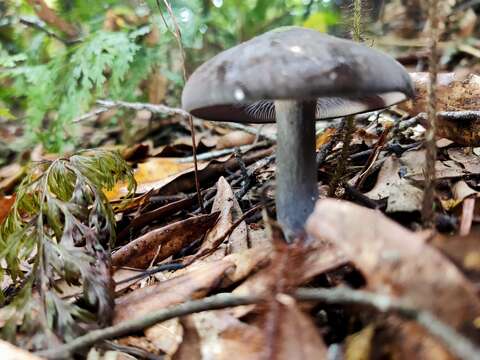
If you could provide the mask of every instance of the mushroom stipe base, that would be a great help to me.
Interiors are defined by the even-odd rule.
[[[276,204],[277,218],[284,230],[287,239],[291,240],[303,232],[305,221],[313,211],[318,195],[315,144],[315,119],[316,101],[302,101],[280,100],[275,102],[277,125],[276,186]]]

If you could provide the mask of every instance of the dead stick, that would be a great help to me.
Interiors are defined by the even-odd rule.
[[[425,184],[422,208],[422,215],[424,226],[431,227],[434,221],[435,181],[436,176],[435,169],[435,165],[437,156],[436,141],[436,109],[437,105],[436,90],[438,67],[438,57],[439,17],[438,10],[439,12],[438,0],[429,0],[429,4],[428,17],[430,24],[429,59],[429,74],[430,80],[428,84],[428,125],[425,133],[426,163],[424,171],[425,175]]]
[[[438,319],[428,311],[416,309],[402,301],[391,298],[387,296],[364,291],[345,288],[321,289],[304,289],[300,288],[292,295],[299,301],[318,301],[336,304],[359,304],[373,307],[382,312],[393,312],[404,318],[414,320],[445,344],[454,356],[466,360],[478,360],[479,349],[468,339]],[[260,303],[264,300],[261,296],[252,294],[246,296],[230,294],[220,294],[201,299],[190,301],[161,310],[154,311],[142,317],[122,322],[116,325],[101,329],[92,331],[66,344],[50,349],[37,352],[36,355],[51,359],[61,359],[69,356],[75,352],[104,340],[116,338],[140,331],[161,322],[174,318],[194,313],[211,310],[216,310],[230,307]]]

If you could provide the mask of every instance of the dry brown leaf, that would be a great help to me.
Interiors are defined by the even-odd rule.
[[[276,297],[279,302],[280,308],[278,313],[279,317],[276,321],[277,327],[274,338],[268,339],[268,334],[266,335],[267,339],[267,350],[275,359],[282,360],[298,359],[307,360],[327,359],[327,348],[319,334],[318,330],[310,317],[300,310],[294,299],[286,295],[280,295]],[[274,347],[269,349],[269,345]]]
[[[34,8],[35,12],[39,18],[45,22],[53,27],[58,29],[65,33],[70,38],[75,38],[79,33],[78,29],[73,25],[68,22],[57,15],[55,11],[50,8],[44,0],[28,0],[28,3]]]
[[[217,245],[216,242],[230,230],[234,224],[242,215],[242,211],[229,184],[224,177],[220,177],[217,183],[217,193],[212,206],[212,213],[220,213],[218,220],[214,226],[208,231],[200,248],[199,253],[212,249]],[[228,254],[242,251],[248,249],[247,227],[244,221],[235,228],[231,234],[208,258],[214,260],[220,259]]]
[[[224,260],[235,264],[235,270],[228,273],[222,283],[222,287],[227,287],[240,281],[247,278],[252,273],[268,265],[270,260],[271,250],[270,248],[251,248],[238,253],[231,254],[225,257]]]
[[[180,321],[183,327],[184,334],[183,341],[180,345],[178,350],[171,359],[176,360],[201,360],[201,351],[200,338],[193,321],[191,317],[192,316],[182,317]]]
[[[237,131],[232,131],[218,138],[216,146],[217,149],[221,149],[238,147],[244,145],[252,144],[256,137],[255,135],[239,130]]]
[[[463,79],[459,74],[452,73],[443,73],[438,75],[438,82],[436,94],[437,96],[437,111],[448,111],[471,110],[475,111],[480,109],[480,76],[472,74]],[[427,89],[429,81],[429,75],[426,71],[422,73],[409,73],[412,79],[416,90],[416,96],[414,100],[405,102],[397,105],[402,109],[408,112],[412,115],[416,115],[427,111],[428,96],[427,95]]]
[[[7,165],[1,168],[0,169],[0,190],[5,193],[10,193],[14,191],[15,187],[22,179],[24,172],[24,168],[17,163],[12,163],[14,164]]]
[[[387,199],[387,205],[386,212],[409,212],[418,210],[422,208],[423,191],[419,188],[413,185],[409,179],[401,175],[402,164],[400,159],[393,155],[386,159],[379,173],[376,184],[369,192],[365,193],[366,196],[374,200]]]
[[[120,345],[132,347],[141,349],[146,351],[146,352],[158,355],[160,354],[159,349],[155,347],[155,345],[150,342],[146,337],[132,336],[128,336],[121,338],[117,341]]]
[[[179,163],[178,159],[166,158],[155,158],[163,160],[157,160],[146,166],[145,174],[149,168],[153,173],[152,177],[157,177],[154,181],[146,175],[145,182],[142,174],[137,180],[138,184],[136,192],[140,194],[154,190],[157,195],[167,195],[176,194],[188,191],[194,188],[195,182],[193,165],[190,163]],[[202,183],[218,177],[228,171],[232,171],[238,168],[239,165],[238,160],[231,155],[226,156],[209,162],[198,162],[198,171],[199,179]],[[273,148],[255,151],[243,157],[244,163],[248,165],[260,159],[272,154]],[[128,194],[126,184],[118,183],[111,192],[106,193],[110,200],[116,200]],[[156,169],[154,163],[158,162],[160,168]]]
[[[137,192],[142,194],[150,190],[155,188],[160,184],[170,181],[175,176],[188,169],[192,168],[192,164],[188,163],[179,163],[176,159],[168,158],[150,158],[146,161],[138,164],[138,168],[134,171],[134,176],[137,183]],[[108,199],[111,200],[115,200],[125,196],[128,192],[126,183],[120,181],[113,189],[105,192]]]
[[[7,342],[0,339],[0,353],[3,360],[41,360],[41,358],[34,355]]]
[[[450,236],[438,235],[433,238],[432,244],[439,249],[456,264],[459,268],[463,270],[469,278],[476,282],[480,282],[480,233],[478,232],[473,232],[466,236]]]
[[[386,292],[402,298],[417,308],[430,310],[441,319],[460,330],[473,327],[472,323],[480,314],[480,302],[472,285],[452,263],[436,249],[426,244],[422,236],[406,229],[384,216],[381,212],[367,209],[349,202],[330,199],[322,199],[317,202],[314,213],[308,219],[306,227],[309,235],[330,240],[344,251],[356,267],[364,273],[369,287],[379,292]]]
[[[13,205],[15,201],[15,196],[4,196],[0,194],[0,225],[1,225],[9,213],[11,208]]]
[[[439,341],[428,333],[425,329],[413,321],[406,321],[395,316],[390,316],[377,326],[377,330],[372,341],[374,345],[372,348],[372,358],[377,359],[386,359],[409,360],[413,359],[430,360],[454,360],[455,358],[451,356]]]
[[[331,243],[315,237],[308,238],[308,243],[305,248],[290,252],[288,262],[292,264],[293,269],[287,269],[291,275],[289,281],[294,283],[289,285],[296,287],[307,283],[317,276],[346,264],[348,260],[342,251]],[[278,265],[275,263],[277,254],[274,249],[265,248],[270,256],[262,260],[262,264],[268,260],[270,262],[263,268],[247,278],[243,283],[233,290],[233,293],[241,295],[256,294],[270,295],[275,287],[278,279],[272,276],[272,269]],[[229,311],[236,317],[241,317],[247,314],[255,308],[255,304],[254,305],[240,306]],[[257,251],[254,247],[253,251]]]
[[[233,270],[235,264],[225,261],[219,261],[217,262],[205,263],[178,277],[162,282],[158,284],[138,289],[128,294],[121,297],[116,300],[115,313],[113,322],[116,323],[145,315],[153,311],[161,309],[190,300],[203,297],[217,285],[221,282],[227,271]]]
[[[313,238],[306,249],[303,260],[302,269],[300,273],[300,277],[297,285],[299,286],[307,283],[315,277],[325,273],[348,263],[348,259],[340,248],[330,242],[321,240],[317,238]]]
[[[467,155],[463,153],[463,149],[453,148],[448,150],[448,154],[452,160],[438,161],[436,163],[436,179],[456,178],[468,175],[473,175],[480,174],[480,157],[474,154]],[[424,181],[425,154],[425,150],[417,150],[413,151],[409,151],[404,153],[400,159],[401,168],[400,169],[401,176],[411,180],[420,181]]]
[[[468,153],[466,149],[458,148],[448,148],[447,151],[448,155],[452,160],[461,165],[464,170],[466,174],[480,174],[480,156],[479,156],[472,152]]]
[[[316,137],[316,149],[318,150],[323,146],[327,144],[332,138],[336,132],[338,130],[337,129],[333,127],[328,127],[330,128],[327,128]]]
[[[460,180],[455,183],[452,187],[453,198],[444,198],[440,199],[442,206],[445,210],[450,210],[454,208],[458,205],[462,203],[465,199],[471,196],[478,196],[478,192],[470,187],[464,180]]]
[[[145,336],[155,348],[156,350],[160,350],[160,353],[164,353],[168,356],[173,356],[177,351],[180,345],[183,340],[183,328],[180,322],[180,318],[174,318],[161,323],[155,325],[149,328],[145,329]]]
[[[233,359],[242,359],[261,360],[265,346],[263,332],[255,326],[246,324],[224,311],[209,311],[204,313],[193,314],[191,317],[199,335],[202,355],[202,359],[228,360]]]
[[[115,266],[127,266],[137,268],[145,268],[149,266],[152,261],[160,261],[176,253],[189,244],[203,236],[208,229],[215,223],[218,217],[218,212],[206,215],[201,215],[167,225],[161,228],[153,230],[127,244],[114,253],[112,257],[112,264]]]
[[[345,343],[345,360],[367,360],[371,359],[372,342],[375,331],[375,325],[369,325],[360,331],[351,335],[346,338]]]

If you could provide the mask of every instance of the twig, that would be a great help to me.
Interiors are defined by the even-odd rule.
[[[177,115],[187,118],[191,115],[183,109],[170,107],[164,105],[160,105],[147,103],[131,102],[120,101],[106,100],[97,100],[96,103],[104,108],[110,109],[114,108],[121,107],[138,111],[143,110],[147,110],[155,114],[170,115],[170,116]],[[87,114],[83,115],[86,116]]]
[[[82,115],[76,118],[71,122],[76,123],[78,123],[98,116],[109,110],[110,109],[115,107],[107,107],[103,106],[89,112]]]
[[[436,175],[435,170],[435,165],[437,156],[436,141],[436,109],[437,105],[436,90],[438,67],[438,56],[439,18],[438,10],[439,12],[438,0],[429,0],[428,18],[430,23],[429,56],[429,74],[430,80],[428,84],[428,124],[425,135],[426,157],[426,165],[424,170],[425,176],[425,184],[423,201],[422,206],[422,215],[424,226],[431,227],[434,223],[435,179]]]
[[[357,42],[361,42],[362,32],[362,6],[363,8],[362,0],[354,0],[353,5],[353,14],[352,35],[352,39]]]
[[[54,38],[67,45],[71,45],[72,44],[81,41],[79,40],[72,40],[66,39],[58,35],[54,32],[49,29],[45,26],[46,24],[42,20],[35,18],[28,18],[24,16],[20,16],[18,19],[19,22],[24,25],[35,29],[45,33],[46,34],[50,37]]]
[[[404,318],[414,320],[444,343],[453,354],[459,358],[466,360],[478,360],[478,355],[480,351],[472,342],[438,319],[428,311],[418,310],[400,300],[396,300],[387,296],[359,290],[354,290],[347,288],[319,289],[307,289],[303,288],[294,292],[293,296],[299,301],[319,301],[337,304],[359,304],[373,307],[382,312],[393,312]],[[260,295],[219,294],[202,299],[190,301],[161,310],[154,311],[144,316],[102,329],[92,331],[66,344],[50,349],[37,352],[37,355],[50,359],[59,359],[67,357],[79,350],[104,340],[120,337],[137,332],[161,322],[174,318],[202,311],[215,310],[236,306],[256,304],[264,300]]]
[[[257,295],[242,296],[229,294],[220,294],[199,300],[189,301],[182,304],[158,311],[154,311],[145,316],[124,322],[102,329],[92,331],[66,344],[47,350],[42,351],[35,353],[39,356],[51,359],[59,359],[68,358],[72,353],[101,341],[123,336],[140,331],[161,322],[174,318],[198,312],[209,310],[222,309],[228,307],[246,305],[257,303],[261,301],[261,297]]]
[[[452,354],[460,359],[467,360],[479,360],[480,350],[470,340],[457,332],[451,327],[441,321],[429,311],[416,309],[401,300],[397,300],[385,295],[345,288],[336,288],[332,289],[298,289],[294,295],[298,300],[313,301],[317,300],[335,304],[344,303],[358,304],[371,306],[382,312],[392,312],[397,314],[404,318],[414,320],[431,334],[445,344]]]
[[[183,79],[186,84],[187,80],[186,59],[185,50],[182,41],[182,36],[181,31],[173,11],[170,4],[167,0],[162,0],[165,5],[168,13],[174,25],[174,31],[171,30],[166,20],[163,15],[159,1],[160,0],[156,0],[157,5],[159,9],[161,17],[164,22],[166,27],[172,34],[177,42],[178,48],[180,51],[182,63],[182,71]],[[203,201],[200,186],[196,148],[195,130],[194,128],[192,115],[188,113],[187,117],[190,128],[192,141],[192,150],[194,162],[194,167],[195,183],[197,194],[199,206],[202,212],[204,212]]]
[[[167,263],[165,264],[161,264],[153,268],[151,268],[147,270],[142,271],[138,274],[128,278],[115,283],[117,285],[128,283],[135,280],[139,280],[157,273],[159,272],[168,271],[173,271],[181,269],[185,267],[183,264],[179,263]]]
[[[197,156],[197,160],[201,161],[214,159],[220,157],[230,154],[234,153],[236,151],[246,152],[255,148],[267,146],[269,143],[265,141],[254,144],[243,145],[235,148],[229,148],[218,150],[211,151],[201,154]],[[193,155],[188,157],[184,157],[177,160],[178,163],[189,163],[193,161]]]
[[[385,145],[389,133],[392,128],[391,126],[387,126],[382,133],[367,161],[359,176],[356,181],[354,187],[358,189],[362,187],[365,180],[372,172],[372,168],[374,164],[378,158],[381,152]]]

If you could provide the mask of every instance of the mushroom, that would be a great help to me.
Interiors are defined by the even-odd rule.
[[[297,27],[285,27],[268,32],[220,53],[199,67],[188,80],[182,93],[182,107],[196,117],[209,120],[254,123],[277,122],[276,187],[276,201],[277,217],[289,237],[297,235],[302,231],[306,219],[313,210],[318,195],[317,184],[317,171],[315,161],[315,120],[339,117],[385,108],[413,96],[414,92],[410,77],[403,67],[391,57],[361,44],[320,33],[315,30]]]

